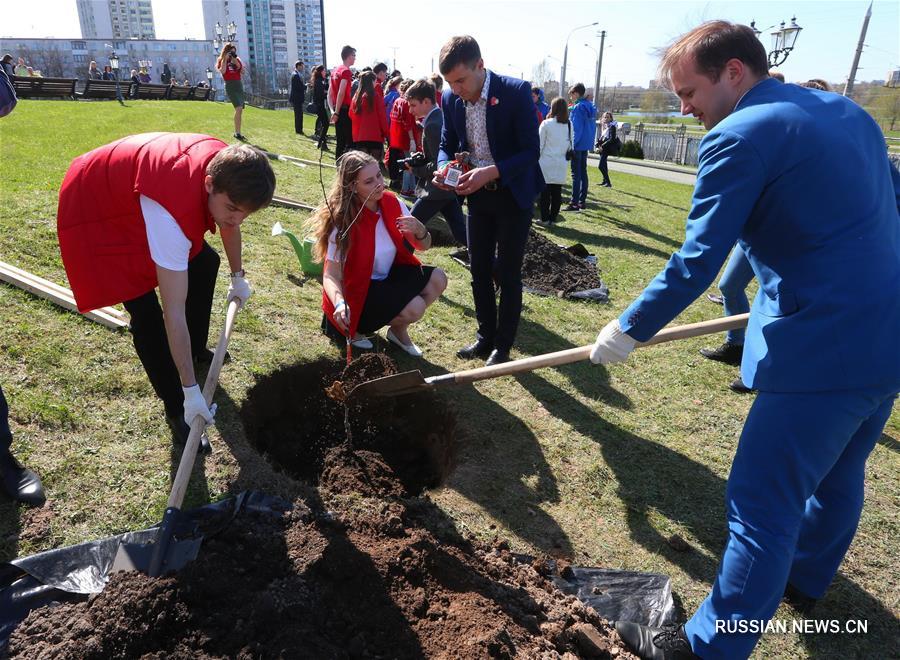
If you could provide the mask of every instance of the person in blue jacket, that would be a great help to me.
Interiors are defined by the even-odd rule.
[[[585,88],[582,83],[578,83],[569,88],[569,95],[572,102],[569,112],[569,119],[571,123],[573,132],[573,156],[571,160],[572,182],[572,195],[570,203],[565,210],[572,211],[579,211],[585,208],[588,187],[587,158],[588,151],[592,148],[594,142],[595,124],[597,109],[591,101],[585,98]]]
[[[522,309],[522,268],[535,200],[545,185],[538,162],[540,153],[538,123],[530,87],[525,81],[499,75],[485,68],[478,43],[472,36],[457,36],[447,42],[440,51],[439,69],[449,85],[442,95],[443,127],[434,184],[446,190],[442,167],[466,153],[472,168],[460,175],[456,193],[468,198],[467,235],[477,327],[476,342],[456,352],[461,359],[486,358],[487,366],[509,361]],[[493,279],[495,272],[500,286],[500,302],[497,306]]]
[[[885,425],[900,387],[900,174],[889,162],[880,128],[862,108],[843,96],[778,82],[768,76],[766,51],[749,27],[715,20],[695,28],[666,49],[659,71],[681,100],[682,113],[695,115],[709,131],[699,147],[699,167],[684,243],[640,296],[598,335],[590,360],[605,364],[624,360],[637,342],[649,339],[708,288],[737,240],[760,280],[746,333],[741,369],[743,382],[759,392],[744,424],[725,493],[729,536],[711,593],[684,625],[655,629],[622,621],[616,626],[626,643],[643,658],[748,658],[760,636],[752,622],[769,620],[785,596],[803,613],[825,593],[855,534],[863,504],[865,463]],[[855,174],[853,186],[835,185],[835,164]]]

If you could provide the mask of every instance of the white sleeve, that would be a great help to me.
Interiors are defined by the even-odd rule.
[[[187,271],[191,244],[173,217],[160,204],[141,194],[140,203],[145,225],[151,257],[155,264],[166,269],[176,271]]]
[[[341,255],[337,255],[337,248],[336,244],[337,234],[337,230],[333,229],[329,236],[326,256],[327,260],[335,262],[343,262],[343,258]]]
[[[400,208],[401,216],[410,216],[410,211],[409,207],[405,204],[404,200],[400,199],[398,195],[397,200],[399,202]]]

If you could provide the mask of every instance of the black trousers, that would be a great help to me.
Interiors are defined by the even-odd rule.
[[[335,152],[335,158],[339,158],[344,153],[351,148],[353,143],[352,136],[352,125],[349,113],[349,106],[343,106],[340,111],[335,126],[336,143]]]
[[[607,164],[608,154],[606,153],[601,153],[598,166],[599,170],[603,177],[602,183],[608,183],[610,182],[608,170],[608,162]]]
[[[155,289],[139,297],[123,303],[131,317],[130,324],[135,349],[155,392],[164,404],[167,415],[180,417],[183,413],[183,396],[181,381],[169,348],[168,339],[161,307]],[[191,342],[192,357],[200,355],[207,347],[213,295],[221,257],[205,242],[203,248],[188,264],[188,291],[185,306],[186,320]]]
[[[303,134],[303,125],[304,105],[302,97],[301,100],[293,106],[295,131],[298,134]]]
[[[317,104],[316,134],[319,139],[319,147],[327,144],[327,135],[329,124],[329,117],[327,108],[324,102]]]
[[[417,200],[410,211],[411,215],[426,225],[437,213],[441,213],[446,221],[456,242],[460,245],[467,245],[467,234],[465,217],[458,197],[444,199],[433,199],[421,198]]]
[[[12,436],[9,424],[8,418],[9,408],[1,387],[0,388],[0,457],[9,452],[12,441]]]
[[[532,208],[521,209],[507,187],[494,192],[481,190],[469,196],[468,243],[476,317],[478,324],[477,339],[503,351],[509,351],[514,343],[522,308],[522,278],[521,273],[525,249],[531,224]],[[496,302],[493,278],[495,273],[500,287],[499,310]]]
[[[540,213],[542,221],[550,223],[556,221],[561,206],[562,188],[562,184],[546,184],[541,193],[540,200]]]
[[[397,191],[401,190],[402,184],[402,178],[404,169],[397,161],[406,157],[406,152],[400,149],[390,147],[388,154],[388,172],[390,179],[389,187],[393,190]]]

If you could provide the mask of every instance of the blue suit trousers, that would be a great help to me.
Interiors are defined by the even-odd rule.
[[[684,628],[695,653],[707,660],[748,658],[760,634],[727,632],[724,621],[771,619],[789,582],[807,596],[821,597],[836,573],[856,531],[864,500],[864,466],[890,415],[897,389],[896,385],[835,392],[759,393],[745,423],[727,484],[726,503],[729,537],[712,591]]]
[[[750,305],[746,293],[746,288],[754,277],[754,272],[748,258],[740,245],[735,245],[718,284],[719,289],[723,297],[724,315],[729,316],[750,312]],[[731,330],[726,333],[726,342],[740,345],[744,344],[745,328]]]

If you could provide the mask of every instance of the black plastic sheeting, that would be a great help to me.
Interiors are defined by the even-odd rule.
[[[0,564],[0,656],[4,655],[9,637],[15,628],[33,609],[52,604],[86,600],[92,594],[102,592],[110,576],[109,571],[120,545],[124,543],[144,544],[155,541],[157,530],[155,526],[148,529],[123,534],[44,552]],[[182,523],[172,538],[179,543],[192,543],[197,551],[203,539],[213,536],[226,528],[239,514],[249,511],[270,513],[280,515],[292,506],[288,502],[259,492],[245,491],[236,496],[181,513]]]
[[[569,577],[554,576],[553,581],[560,590],[567,594],[576,596],[580,601],[591,606],[603,617],[611,621],[629,621],[655,627],[674,622],[676,615],[669,577],[662,574],[595,568],[572,567]]]

